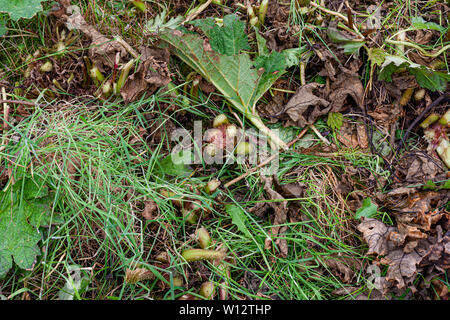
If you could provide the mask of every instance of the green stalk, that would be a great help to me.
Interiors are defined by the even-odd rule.
[[[122,70],[116,85],[115,89],[115,93],[119,95],[120,91],[128,77],[130,71],[134,64],[135,60],[136,59],[132,59],[126,63]]]
[[[247,113],[246,115],[249,120],[264,134],[269,137],[271,141],[275,144],[276,147],[280,147],[281,149],[286,150],[288,149],[288,145],[277,135],[264,124],[259,116]]]
[[[268,5],[269,1],[267,0],[262,0],[260,6],[259,5],[258,15],[259,21],[262,27],[264,25],[267,12],[268,8]]]

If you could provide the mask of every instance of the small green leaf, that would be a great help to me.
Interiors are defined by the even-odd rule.
[[[440,189],[442,189],[449,190],[450,188],[450,179],[447,179],[449,180],[445,180],[447,181],[442,185]]]
[[[356,219],[358,219],[362,217],[370,218],[375,216],[377,212],[378,207],[376,204],[372,203],[370,198],[367,198],[363,200],[363,202],[361,208],[357,209],[355,216]]]
[[[171,30],[175,29],[180,26],[183,21],[184,20],[182,16],[173,17],[168,21],[166,21],[167,11],[165,8],[164,10],[153,19],[151,19],[147,22],[145,27],[147,32],[152,33],[154,33],[163,30],[167,30],[167,29]]]
[[[341,127],[343,123],[343,116],[341,113],[335,112],[329,112],[328,115],[327,124],[331,129],[335,130],[339,130]]]
[[[433,22],[427,22],[421,17],[413,17],[411,20],[411,22],[414,28],[417,29],[422,29],[435,30],[441,32],[442,32],[446,29],[445,28]]]
[[[155,163],[157,164],[156,165],[154,171],[155,174],[175,176],[185,176],[189,174],[191,170],[190,170],[188,166],[183,163],[174,162],[172,159],[172,155],[169,155],[160,161]]]
[[[432,180],[428,180],[423,187],[424,190],[434,190],[438,187],[437,186]]]
[[[217,26],[212,18],[197,20],[190,23],[194,25],[199,26],[209,39],[210,44],[212,49],[220,54],[229,55],[236,55],[242,50],[249,50],[248,37],[245,32],[245,23],[239,20],[238,15],[230,14],[223,17],[223,26]]]
[[[45,0],[0,0],[0,12],[4,12],[9,13],[11,19],[15,21],[19,20],[20,18],[24,18],[28,19],[32,17],[37,13],[43,10],[41,3]]]
[[[232,219],[232,223],[237,226],[238,230],[245,234],[247,237],[251,237],[251,234],[246,225],[247,221],[247,216],[246,216],[244,211],[238,206],[234,204],[229,204],[225,206],[225,211],[229,214]]]
[[[381,66],[385,59],[386,54],[383,49],[377,48],[370,48],[368,52],[368,57],[371,62],[371,66],[376,65]]]

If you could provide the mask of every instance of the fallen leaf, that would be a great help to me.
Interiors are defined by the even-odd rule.
[[[309,124],[313,124],[318,117],[328,113],[331,108],[330,103],[326,100],[317,96],[312,92],[315,90],[323,87],[323,85],[316,83],[310,83],[300,87],[286,105],[285,110],[289,117],[301,127],[304,127]]]
[[[155,218],[155,213],[159,212],[158,211],[158,206],[155,201],[151,200],[147,201],[145,201],[144,211],[143,209],[142,214],[142,215],[146,220],[150,220]]]
[[[275,215],[273,221],[272,234],[272,238],[276,238],[275,243],[280,250],[281,257],[287,257],[288,250],[286,238],[280,236],[287,230],[287,226],[280,226],[286,223],[287,219],[287,201],[283,201],[281,202],[269,202],[269,205],[275,210]],[[272,200],[285,200],[279,193],[272,189],[272,185],[273,177],[267,177],[261,176],[263,183],[263,187]]]
[[[153,49],[146,47],[140,47],[139,50],[141,54],[141,59],[136,72],[129,76],[125,84],[120,91],[121,95],[125,102],[129,102],[134,101],[140,97],[143,93],[152,94],[157,88],[165,86],[171,81],[171,74],[168,68],[169,54],[167,50]]]
[[[388,244],[387,237],[391,231],[395,231],[395,228],[386,226],[384,223],[376,219],[370,218],[366,219],[357,226],[358,231],[362,232],[365,240],[368,244],[369,248],[368,249],[367,255],[371,255],[373,254],[380,255],[384,255],[388,253]]]
[[[67,15],[66,25],[69,30],[73,30],[74,29],[79,30],[89,37],[91,41],[89,52],[91,58],[96,66],[104,73],[104,66],[108,66],[110,69],[114,67],[115,58],[117,53],[122,57],[126,57],[127,52],[124,46],[117,41],[108,38],[99,32],[91,25],[87,23],[82,15],[81,16],[80,9],[76,6],[71,6],[67,8],[68,17]]]

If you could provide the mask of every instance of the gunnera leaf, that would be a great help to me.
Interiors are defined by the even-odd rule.
[[[48,226],[50,222],[54,223],[61,222],[60,219],[52,219],[51,212],[51,206],[53,199],[46,186],[32,179],[24,178],[19,180],[5,191],[0,191],[0,278],[3,278],[13,265],[13,260],[21,269],[30,269],[35,265],[36,256],[40,254],[40,250],[37,244],[41,239],[41,235],[38,228],[42,226]]]
[[[271,139],[275,146],[287,149],[287,145],[272,131],[266,127],[255,110],[256,103],[270,87],[285,71],[279,62],[281,56],[277,53],[273,53],[257,63],[270,69],[267,70],[263,68],[257,69],[247,53],[243,52],[237,54],[244,46],[240,27],[233,26],[227,35],[240,38],[230,41],[233,45],[221,43],[225,38],[210,39],[210,45],[198,35],[191,33],[184,33],[178,30],[173,31],[165,30],[159,33],[160,39],[170,45],[171,51],[204,78],[214,85],[235,108],[240,111],[258,128]],[[230,23],[237,23],[234,17]],[[211,43],[215,43],[216,52]],[[212,30],[205,29],[207,34]],[[223,25],[227,25],[226,18]]]
[[[24,18],[28,19],[32,17],[37,13],[43,10],[41,3],[45,0],[0,0],[0,12],[5,12],[9,14],[11,19],[15,21],[19,20],[20,18]]]

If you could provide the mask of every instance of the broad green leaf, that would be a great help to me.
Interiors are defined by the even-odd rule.
[[[411,22],[414,28],[417,29],[424,29],[435,30],[441,32],[442,32],[446,29],[445,28],[433,22],[427,22],[421,17],[412,17]]]
[[[335,112],[329,112],[328,115],[327,124],[331,129],[335,130],[339,130],[341,127],[343,123],[343,116],[341,113]]]
[[[245,234],[247,237],[251,237],[251,234],[246,225],[247,221],[247,217],[244,211],[238,206],[234,204],[229,204],[225,206],[225,211],[229,214],[232,219],[232,223],[237,226],[238,230]]]
[[[4,277],[8,271],[13,265],[13,260],[20,268],[27,269],[31,269],[35,263],[36,257],[41,253],[37,244],[41,238],[38,228],[41,226],[49,226],[51,218],[51,210],[52,196],[48,193],[48,189],[30,179],[21,179],[11,186],[4,192],[0,192],[0,278]],[[61,222],[61,220],[54,219],[53,223]]]
[[[338,43],[340,47],[344,49],[344,53],[353,54],[358,54],[360,48],[366,43],[363,41],[359,41],[356,39],[351,38],[348,36],[340,32],[340,31],[333,27],[329,27],[327,30],[327,34],[331,41]]]
[[[283,56],[278,53],[273,53],[266,57],[259,60],[258,64],[264,67],[258,71],[248,54],[244,52],[239,53],[240,50],[245,49],[248,45],[247,37],[244,32],[245,26],[234,14],[224,18],[223,28],[215,25],[211,27],[210,22],[203,21],[200,25],[205,31],[209,38],[211,50],[199,35],[178,30],[174,31],[164,31],[159,34],[160,39],[170,45],[172,50],[176,55],[204,78],[215,86],[222,95],[232,104],[234,108],[240,111],[257,127],[270,138],[274,145],[286,149],[288,148],[285,142],[280,139],[276,134],[266,127],[255,110],[256,103],[262,96],[285,71],[282,67],[280,61]]]
[[[357,209],[355,216],[356,220],[362,217],[369,218],[373,217],[376,215],[378,208],[377,204],[372,203],[370,198],[365,198],[362,203],[362,204],[361,208]]]
[[[234,106],[245,114],[250,114],[252,108],[256,101],[271,85],[280,75],[281,72],[274,74],[263,73],[265,82],[260,81],[262,76],[258,75],[257,69],[253,65],[248,54],[244,53],[230,56],[224,55],[211,51],[206,51],[203,46],[203,41],[198,35],[190,34],[179,34],[171,32],[161,32],[159,38],[169,43],[180,58],[192,68],[198,72],[206,79],[214,85]]]
[[[9,13],[11,19],[15,21],[19,20],[21,18],[26,18],[28,19],[32,17],[37,13],[43,10],[41,3],[45,0],[0,0],[0,12],[4,12]]]

